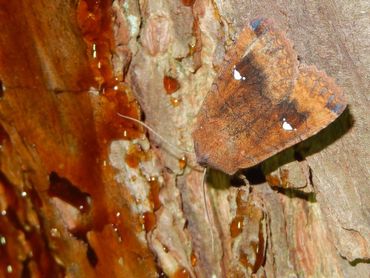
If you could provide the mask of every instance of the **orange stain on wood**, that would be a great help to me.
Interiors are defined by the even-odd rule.
[[[276,187],[280,186],[280,180],[277,176],[273,175],[269,174],[271,175],[267,175],[266,178],[266,180],[271,187]]]
[[[147,233],[151,231],[155,228],[156,224],[156,217],[154,213],[152,212],[145,212],[143,215],[144,226],[145,230]]]
[[[191,262],[192,267],[195,267],[198,261],[198,260],[194,252],[194,249],[191,254],[190,260]]]
[[[289,170],[287,169],[282,169],[280,173],[281,181],[281,183],[284,188],[288,188],[289,186]]]
[[[130,146],[126,154],[125,161],[131,168],[136,168],[138,167],[140,162],[145,161],[148,159],[147,154],[142,150],[141,146],[137,144],[134,144]]]
[[[177,91],[180,87],[180,83],[175,78],[168,76],[165,75],[163,79],[163,85],[167,94],[172,94]]]
[[[171,278],[189,278],[191,277],[188,271],[184,268],[181,268],[177,270]]]
[[[182,0],[183,5],[186,6],[190,7],[194,4],[195,0]]]
[[[253,266],[250,262],[247,255],[242,251],[240,251],[239,256],[239,262],[246,268],[252,270]]]
[[[181,99],[173,97],[170,97],[170,101],[173,107],[178,107],[180,105],[181,101]]]
[[[241,234],[243,230],[244,224],[244,217],[242,216],[236,216],[232,221],[230,225],[230,233],[232,238],[234,238]]]
[[[258,237],[258,242],[255,246],[256,261],[255,261],[252,272],[255,273],[257,272],[259,268],[263,265],[266,258],[265,257],[265,249],[264,251],[265,245],[265,239],[263,233],[263,229],[261,221],[260,223]]]
[[[187,165],[187,160],[185,156],[184,156],[178,160],[179,167],[181,170],[185,169],[185,168]]]
[[[149,200],[151,201],[153,208],[154,211],[158,210],[161,206],[162,205],[160,200],[159,197],[160,188],[160,184],[157,178],[151,178],[149,182],[150,187]]]

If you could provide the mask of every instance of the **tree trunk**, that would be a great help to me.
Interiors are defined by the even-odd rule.
[[[370,23],[368,1],[306,1],[178,0],[172,1],[102,0],[0,1],[0,78],[1,82],[0,99],[0,274],[21,277],[106,277],[260,277],[369,277],[370,163],[370,121],[368,87],[370,63],[368,54]],[[257,17],[271,18],[278,29],[286,33],[303,64],[314,65],[334,78],[343,89],[350,106],[335,122],[313,137],[268,159],[255,167],[241,171],[232,176],[197,165],[193,152],[192,130],[201,104],[221,66],[225,53],[242,29]],[[119,114],[144,121],[150,129],[131,119],[123,118]]]

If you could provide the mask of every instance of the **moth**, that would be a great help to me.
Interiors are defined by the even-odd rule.
[[[240,33],[239,37],[234,46],[229,49],[225,56],[224,62],[219,73],[205,99],[198,114],[196,126],[192,134],[197,162],[201,165],[219,170],[230,175],[241,169],[252,167],[279,152],[314,135],[334,121],[345,109],[347,105],[342,90],[335,84],[334,80],[321,71],[317,70],[315,66],[307,66],[299,63],[296,53],[285,35],[274,27],[271,20],[265,19],[256,19]]]

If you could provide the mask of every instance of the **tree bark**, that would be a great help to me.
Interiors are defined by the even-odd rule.
[[[370,164],[369,59],[367,53],[369,42],[369,6],[367,1],[243,1],[239,0],[151,1],[124,0],[12,1],[0,0],[0,79],[1,83],[0,106],[0,273],[40,277],[46,276],[89,277],[106,275],[124,277],[369,277]],[[271,18],[276,26],[287,34],[303,64],[314,65],[334,78],[344,91],[349,103],[348,109],[332,124],[313,137],[268,159],[257,166],[230,176],[212,169],[205,170],[195,162],[191,133],[199,108],[221,66],[225,54],[241,30],[257,17]],[[120,117],[117,113],[146,122],[149,130],[133,120]]]

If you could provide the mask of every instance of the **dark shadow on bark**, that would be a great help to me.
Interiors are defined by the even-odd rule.
[[[286,164],[296,160],[300,161],[305,160],[305,158],[321,151],[339,139],[345,134],[353,127],[354,123],[354,119],[348,107],[347,107],[343,113],[332,123],[328,126],[315,135],[283,151],[269,158],[261,163],[260,166],[264,175],[268,175],[280,167]]]

